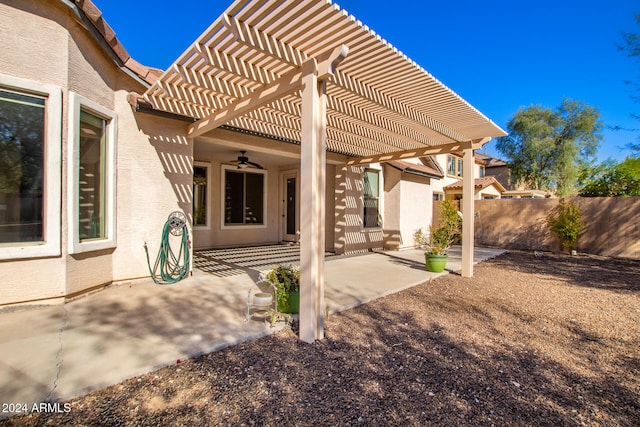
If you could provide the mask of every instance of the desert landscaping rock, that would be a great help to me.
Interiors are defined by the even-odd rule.
[[[476,266],[474,279],[451,274],[327,318],[325,339],[312,345],[299,342],[292,329],[176,364],[69,401],[71,412],[60,414],[34,414],[6,419],[1,425],[26,426],[242,425],[329,425],[333,426],[422,425],[577,425],[634,426],[640,419],[640,261],[584,255],[575,256],[513,252]]]

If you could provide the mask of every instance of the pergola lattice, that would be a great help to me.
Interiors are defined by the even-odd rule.
[[[347,164],[362,164],[464,150],[465,154],[465,193],[465,211],[473,212],[473,151],[492,138],[506,133],[451,90],[356,19],[327,0],[237,0],[205,31],[145,93],[144,97],[154,108],[199,119],[188,127],[188,137],[195,138],[224,125],[301,142],[301,207],[301,216],[310,220],[301,226],[301,251],[302,283],[300,333],[304,341],[322,338],[323,310],[324,188],[326,150],[348,156]],[[473,216],[464,220],[463,274],[472,275],[473,239]]]

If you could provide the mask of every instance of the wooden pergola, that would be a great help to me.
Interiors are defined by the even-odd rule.
[[[306,219],[301,225],[301,280],[300,339],[309,343],[324,337],[324,272],[325,176],[326,150],[348,156],[347,165],[357,165],[459,151],[464,151],[464,169],[463,212],[473,212],[473,151],[494,137],[506,135],[504,131],[426,71],[337,5],[328,0],[237,0],[185,51],[145,93],[144,97],[154,108],[198,119],[188,129],[188,137],[194,139],[224,124],[301,143],[301,217]],[[473,276],[473,215],[465,215],[463,222],[463,276]]]

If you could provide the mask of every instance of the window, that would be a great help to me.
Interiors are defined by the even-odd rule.
[[[61,92],[59,88],[5,75],[0,75],[0,259],[14,259],[18,258],[60,255],[60,205],[61,119]]]
[[[241,226],[243,225],[254,226],[258,225],[263,226],[266,224],[265,219],[266,200],[265,195],[266,171],[260,170],[251,171],[245,170],[239,170],[229,166],[223,168],[224,201],[223,208],[223,226]]]
[[[210,168],[207,163],[195,162],[194,164],[193,181],[193,223],[194,227],[208,227],[210,222],[208,204],[209,172]]]
[[[433,201],[440,201],[444,200],[444,194],[440,192],[433,192]]]
[[[447,157],[447,175],[454,177],[463,177],[463,159],[453,155],[449,154]]]
[[[69,167],[68,174],[69,194],[68,198],[70,253],[79,253],[116,247],[115,229],[115,143],[116,117],[114,113],[71,91],[70,96],[69,143]]]
[[[380,227],[379,202],[379,171],[372,169],[365,169],[363,176],[363,196],[364,210],[363,221],[364,227]]]
[[[479,169],[479,176],[480,178],[485,177],[485,172],[486,174],[485,167],[486,166],[481,165]]]
[[[456,176],[456,157],[451,155],[448,155],[447,160],[447,174],[450,176]]]

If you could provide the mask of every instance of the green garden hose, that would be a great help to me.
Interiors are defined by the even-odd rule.
[[[176,283],[184,278],[188,275],[190,263],[190,244],[187,224],[183,212],[176,211],[170,215],[163,228],[161,243],[159,251],[153,269],[150,264],[148,250],[146,241],[144,245],[148,265],[151,276],[155,283],[164,285]],[[179,251],[177,255],[173,252],[170,243],[170,235],[181,236],[181,243]]]

